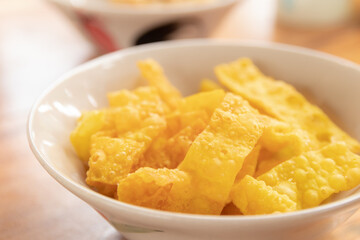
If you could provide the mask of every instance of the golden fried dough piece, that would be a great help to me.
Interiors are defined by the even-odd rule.
[[[185,155],[188,148],[184,148],[187,144],[191,144],[192,142],[200,132],[204,130],[210,118],[207,113],[204,111],[188,112],[190,113],[172,115],[166,118],[166,127],[153,141],[145,153],[140,159],[138,164],[134,166],[134,170],[142,167],[161,168],[165,167],[170,168],[176,168],[180,161],[180,156]],[[177,140],[182,140],[184,144],[174,144],[174,138],[177,137]]]
[[[232,191],[232,197],[234,205],[239,208],[241,212],[246,215],[271,214],[281,212],[288,212],[297,210],[296,202],[292,201],[286,194],[281,194],[265,184],[263,181],[257,180],[252,177],[248,175],[241,180],[239,184],[235,185]]]
[[[95,133],[105,128],[109,124],[106,117],[106,111],[96,110],[94,111],[84,112],[78,121],[77,127],[73,131],[70,136],[70,140],[77,154],[86,165],[88,161],[90,154],[89,152],[91,136]]]
[[[316,151],[310,151],[286,161],[278,165],[268,172],[255,179],[247,175],[232,191],[232,199],[235,205],[245,214],[263,214],[275,212],[281,212],[292,211],[298,209],[304,209],[317,206],[333,194],[342,191],[349,190],[360,184],[360,157],[349,150],[345,143],[334,143]],[[296,208],[289,208],[289,200],[295,204]],[[272,199],[267,199],[270,195]]]
[[[160,96],[158,90],[154,87],[147,86],[145,87],[139,87],[132,91],[126,90],[126,89],[114,92],[111,92],[107,94],[109,105],[111,107],[122,107],[130,105],[135,106],[140,106],[145,109],[146,109],[150,112],[162,114],[167,110],[163,108],[167,107],[163,104],[162,104]]]
[[[96,187],[98,189],[106,189],[116,185],[119,181],[127,175],[130,171],[134,162],[139,158],[144,150],[144,144],[131,139],[118,138],[98,137],[93,140],[91,151],[91,156],[89,162],[89,169],[87,172],[87,176],[86,181],[88,185]]]
[[[99,193],[112,198],[117,198],[116,192],[117,190],[117,185],[115,184],[107,184],[100,182],[91,182],[91,185],[90,185],[93,189]]]
[[[143,121],[137,130],[127,132],[119,138],[115,138],[104,136],[93,136],[91,146],[89,164],[89,169],[87,172],[87,177],[86,181],[90,186],[94,186],[98,188],[102,185],[115,185],[129,173],[133,170],[133,166],[138,164],[140,158],[152,142],[166,126],[164,119],[157,115],[154,115]]]
[[[225,95],[225,91],[221,89],[211,91],[198,93],[190,96],[183,99],[180,105],[179,109],[181,113],[191,112],[204,110],[211,116],[214,111],[220,104],[223,100]]]
[[[200,84],[200,92],[204,92],[211,91],[218,89],[222,89],[222,87],[215,82],[211,80],[207,79],[203,79]]]
[[[179,91],[171,84],[164,74],[162,67],[158,63],[150,59],[148,60],[139,61],[137,65],[140,71],[142,76],[149,82],[149,84],[157,89],[160,95],[162,100],[173,110],[177,108],[179,103],[181,99],[181,95]]]
[[[155,209],[179,212],[184,212],[192,195],[190,187],[190,179],[188,174],[177,169],[169,169],[165,168],[159,169],[144,167],[129,175],[126,178],[119,182],[117,192],[118,200],[136,205]]]
[[[167,126],[165,130],[156,138],[139,162],[138,166],[135,167],[135,170],[140,167],[144,167],[161,168],[165,167],[170,168],[176,168],[186,155],[187,151],[198,134],[204,130],[215,108],[219,106],[225,95],[224,90],[216,90],[210,92],[195,94],[182,100],[179,106],[179,111],[178,111],[166,117]]]
[[[140,87],[133,91],[123,90],[122,91],[109,93],[108,97],[111,108],[100,110],[96,110],[83,113],[79,119],[76,129],[70,134],[70,140],[74,147],[79,157],[87,164],[90,154],[90,144],[91,136],[99,131],[117,130],[118,134],[122,134],[127,131],[137,128],[142,121],[150,116],[150,114],[156,114],[163,115],[168,111],[167,107],[161,100],[156,88],[152,87]]]
[[[317,151],[311,151],[299,156],[286,161],[264,174],[257,178],[263,181],[274,189],[280,193],[288,195],[292,200],[297,202],[299,209],[302,209],[317,206],[334,193],[348,190],[360,184],[360,157],[350,151],[344,143],[333,143]]]
[[[227,64],[223,64],[216,67],[216,74],[222,84],[229,88],[233,92],[242,96],[247,100],[261,112],[277,119],[297,125],[314,136],[321,146],[325,146],[330,143],[341,141],[346,142],[350,149],[356,153],[360,152],[360,143],[344,132],[333,123],[320,108],[310,103],[292,86],[284,82],[274,80],[262,74],[256,66],[248,59],[238,59],[240,60]]]
[[[229,93],[225,97],[219,108],[217,108],[212,116],[208,126],[195,140],[191,146],[185,158],[177,169],[188,173],[191,177],[192,181],[192,186],[195,190],[196,196],[194,196],[187,212],[206,214],[220,214],[226,202],[236,176],[243,164],[245,158],[252,150],[262,134],[264,127],[259,114],[242,98]]]
[[[156,115],[162,116],[168,112],[167,108],[160,98],[155,88],[143,87],[144,88],[139,88],[129,93],[135,98],[130,101],[122,102],[123,106],[120,105],[120,98],[118,99],[118,95],[123,95],[122,93],[116,94],[116,101],[117,107],[111,108],[110,110],[115,123],[115,127],[119,135],[127,132],[137,128],[143,121],[151,116]],[[109,96],[109,100],[111,99]]]
[[[201,119],[196,119],[191,125],[187,126],[181,130],[173,136],[168,138],[164,136],[160,136],[156,138],[145,153],[140,159],[139,163],[136,167],[136,169],[142,167],[161,168],[165,167],[171,169],[176,168],[179,164],[184,158],[187,152],[195,138],[204,130],[207,125],[207,123]]]
[[[252,150],[249,154],[244,160],[244,161],[243,165],[241,169],[238,173],[235,180],[235,183],[237,183],[241,181],[241,179],[247,175],[254,176],[257,166],[259,154],[261,149],[261,145],[259,144],[257,144]]]
[[[256,172],[255,177],[260,175],[268,171],[277,165],[284,161],[308,151],[318,149],[319,147],[318,142],[314,139],[312,135],[298,127],[273,119],[269,117],[265,117],[266,122],[266,126],[263,134],[260,140],[260,143],[262,147],[258,159],[258,164]]]
[[[182,129],[181,131],[171,138],[170,138],[165,147],[165,151],[168,152],[170,161],[168,168],[175,168],[182,162],[185,157],[187,153],[193,142],[200,133],[206,128],[207,124],[207,123],[200,119],[196,120],[194,123]]]

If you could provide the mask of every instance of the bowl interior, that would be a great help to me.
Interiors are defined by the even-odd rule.
[[[80,115],[81,111],[101,108],[107,106],[106,94],[111,91],[127,88],[132,89],[138,85],[139,73],[136,67],[136,62],[141,59],[152,58],[159,62],[164,68],[167,75],[171,81],[185,96],[197,92],[200,80],[205,77],[215,79],[213,69],[217,64],[232,61],[242,57],[250,57],[263,72],[277,79],[281,79],[293,85],[323,109],[346,131],[355,138],[360,139],[360,109],[357,105],[360,101],[360,72],[359,67],[346,61],[303,49],[273,44],[219,42],[191,40],[168,43],[153,44],[120,51],[97,59],[79,67],[59,80],[40,97],[31,112],[29,124],[29,138],[43,166],[53,169],[69,181],[77,183],[87,188],[85,181],[85,169],[75,153],[69,141],[70,132],[75,128],[76,120]],[[357,191],[339,194],[336,198],[342,198]]]

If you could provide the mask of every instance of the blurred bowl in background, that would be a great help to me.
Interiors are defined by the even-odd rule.
[[[349,18],[351,14],[351,10],[352,6],[351,2],[352,0],[308,0],[278,0],[278,17],[281,22],[285,24],[297,27],[310,28],[316,28],[336,26],[345,23]]]
[[[196,3],[180,3],[136,5],[122,4],[107,0],[48,0],[62,10],[71,20],[84,36],[95,44],[99,48],[100,52],[109,52],[135,45],[166,40],[189,38],[198,38],[207,37],[218,24],[224,16],[239,0],[213,0]]]

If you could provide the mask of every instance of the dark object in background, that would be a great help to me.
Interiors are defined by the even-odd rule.
[[[200,22],[195,20],[189,21],[176,21],[164,24],[154,27],[143,33],[135,39],[134,45],[139,45],[148,43],[157,42],[176,39],[195,38],[204,37],[205,33],[204,32]]]

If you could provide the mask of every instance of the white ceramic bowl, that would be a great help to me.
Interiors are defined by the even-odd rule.
[[[85,170],[69,142],[69,134],[75,128],[76,120],[82,110],[94,109],[106,106],[107,102],[106,97],[107,92],[125,88],[131,89],[135,86],[139,73],[136,68],[136,61],[150,57],[160,62],[173,83],[177,87],[186,95],[197,91],[200,79],[204,77],[213,77],[213,67],[217,64],[234,60],[241,57],[250,57],[267,74],[286,81],[312,96],[315,102],[329,110],[344,129],[356,138],[360,139],[360,109],[358,105],[360,101],[360,67],[350,62],[325,54],[296,47],[267,43],[250,43],[201,40],[190,40],[146,45],[127,49],[104,56],[78,67],[58,80],[37,100],[29,116],[28,129],[28,137],[32,150],[44,168],[61,184],[100,212],[129,240],[153,240],[246,239],[312,239],[335,228],[339,224],[343,222],[356,211],[360,203],[360,190],[339,194],[334,202],[314,208],[286,214],[254,216],[208,216],[174,213],[148,209],[127,204],[101,195],[91,190],[85,183]]]
[[[172,4],[162,5],[150,4],[147,6],[135,6],[113,3],[109,0],[48,0],[60,8],[72,21],[84,35],[85,37],[94,42],[104,51],[110,51],[135,45],[137,39],[146,32],[154,28],[167,25],[169,26],[156,35],[164,34],[164,32],[175,31],[171,37],[174,38],[206,37],[216,27],[223,17],[234,4],[241,0],[212,0],[204,3],[184,4]],[[176,32],[173,28],[179,28]]]

